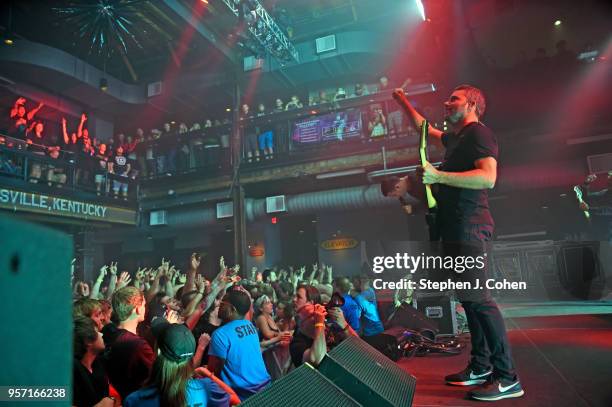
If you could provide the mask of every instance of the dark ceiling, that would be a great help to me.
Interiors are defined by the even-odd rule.
[[[211,0],[206,4],[200,0],[50,0],[46,1],[28,0],[2,2],[0,25],[4,32],[10,24],[10,29],[17,37],[44,44],[68,52],[127,83],[144,83],[161,78],[170,65],[179,60],[181,69],[196,69],[211,60],[228,62],[228,58],[206,38],[190,29],[185,19],[172,9],[171,4],[177,4],[189,11],[206,28],[219,44],[226,46],[237,55],[240,51],[237,19],[221,0]],[[334,31],[364,26],[393,12],[392,1],[386,0],[375,2],[364,0],[269,0],[261,2],[283,29],[287,30],[292,41],[301,41]],[[99,33],[95,24],[99,19],[101,2],[111,5],[116,16],[124,19],[124,31],[118,25],[115,30],[122,34],[123,43],[110,33],[102,50],[100,46]]]
[[[466,53],[465,48],[452,43],[458,32],[466,33],[482,60],[496,61],[502,67],[515,65],[520,52],[531,58],[536,47],[545,47],[551,56],[556,41],[565,38],[576,52],[587,40],[599,45],[609,35],[610,7],[605,1],[585,0],[579,3],[571,0],[423,0],[430,22],[423,24],[425,35],[417,36],[409,32],[409,13],[415,14],[416,0],[259,0],[294,43],[311,44],[316,37],[355,30],[383,33],[389,39],[376,45],[389,51],[386,55],[394,57],[408,50],[421,50],[415,58],[408,52],[397,61],[382,61],[380,55],[373,52],[340,54],[333,58],[320,58],[285,69],[270,70],[259,77],[252,72],[241,77],[241,89],[249,88],[253,76],[257,98],[272,99],[278,95],[282,97],[312,89],[337,86],[342,83],[373,82],[390,67],[413,74],[417,69],[434,70],[434,82],[448,80],[447,72],[457,58]],[[232,15],[223,0],[166,0],[6,0],[0,3],[0,32],[5,33],[9,27],[20,38],[61,49],[129,84],[145,84],[177,75],[178,79],[164,89],[172,89],[172,101],[167,113],[189,110],[196,114],[214,104],[223,110],[231,104],[232,94],[229,81],[242,67],[241,57],[250,51],[241,45],[239,19]],[[0,65],[0,75],[46,90],[53,94],[64,94],[67,88],[74,101],[87,101],[89,108],[130,115],[124,102],[117,100],[115,106],[110,95],[101,95],[94,84],[78,84],[59,73],[13,63]],[[110,40],[110,55],[106,58],[99,51],[98,43],[91,45],[96,30],[85,28],[92,12],[101,2],[114,5],[119,16],[126,19],[125,44]],[[565,24],[559,29],[551,26],[555,18],[562,18]],[[471,65],[465,67],[468,72],[480,62],[468,58]],[[220,79],[209,82],[202,75],[218,75]],[[468,15],[462,20],[456,19],[460,8]]]

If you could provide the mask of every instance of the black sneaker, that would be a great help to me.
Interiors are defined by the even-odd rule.
[[[446,383],[450,385],[462,386],[466,386],[477,385],[485,383],[487,379],[492,373],[492,369],[482,372],[478,372],[469,366],[462,371],[458,373],[449,375],[445,377]]]
[[[495,401],[510,398],[516,398],[524,395],[524,391],[519,381],[518,380],[512,381],[506,381],[498,379],[495,379],[482,386],[467,393],[469,397],[477,400],[486,401]]]

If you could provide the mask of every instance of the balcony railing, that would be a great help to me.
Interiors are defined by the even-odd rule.
[[[4,178],[5,183],[11,182],[16,183],[20,182],[63,190],[84,192],[109,197],[114,196],[118,199],[132,201],[136,198],[138,186],[137,182],[132,178],[119,176],[110,172],[106,169],[93,167],[100,164],[94,162],[94,157],[88,157],[91,165],[82,166],[82,158],[70,151],[60,150],[56,157],[48,156],[49,148],[43,145],[29,144],[22,140],[0,135],[0,177]],[[124,196],[125,185],[127,185],[128,194]]]

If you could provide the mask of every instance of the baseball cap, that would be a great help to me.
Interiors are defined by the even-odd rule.
[[[152,326],[153,332],[157,334],[157,345],[161,353],[167,358],[176,362],[182,362],[188,360],[195,354],[196,344],[195,338],[190,330],[183,324],[171,324],[161,318],[156,318],[154,326]]]

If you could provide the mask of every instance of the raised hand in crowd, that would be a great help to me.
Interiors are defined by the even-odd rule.
[[[117,281],[117,290],[118,290],[124,287],[128,286],[131,281],[131,277],[129,273],[127,271],[123,271]]]
[[[183,319],[180,315],[176,310],[173,310],[168,307],[165,313],[164,312],[164,317],[169,323],[173,324],[182,323]]]
[[[184,285],[184,291],[187,292],[195,290],[195,277],[198,269],[201,263],[201,258],[198,254],[194,252],[191,256],[189,264],[189,269],[187,273],[186,281]]]
[[[134,286],[142,290],[144,289],[145,279],[145,268],[138,267],[138,268],[135,274],[134,281]]]
[[[192,253],[191,257],[190,262],[191,269],[196,270],[198,269],[201,263],[201,256],[196,253]]]
[[[71,286],[74,286],[75,272],[75,270],[76,258],[73,258],[71,262],[70,270],[71,276]]]
[[[100,289],[102,283],[108,271],[108,266],[105,265],[100,268],[98,277],[97,278],[93,286],[90,294],[90,298],[95,299],[99,299]]]
[[[111,262],[109,269],[111,275],[116,275],[118,270],[117,267],[117,262]]]

